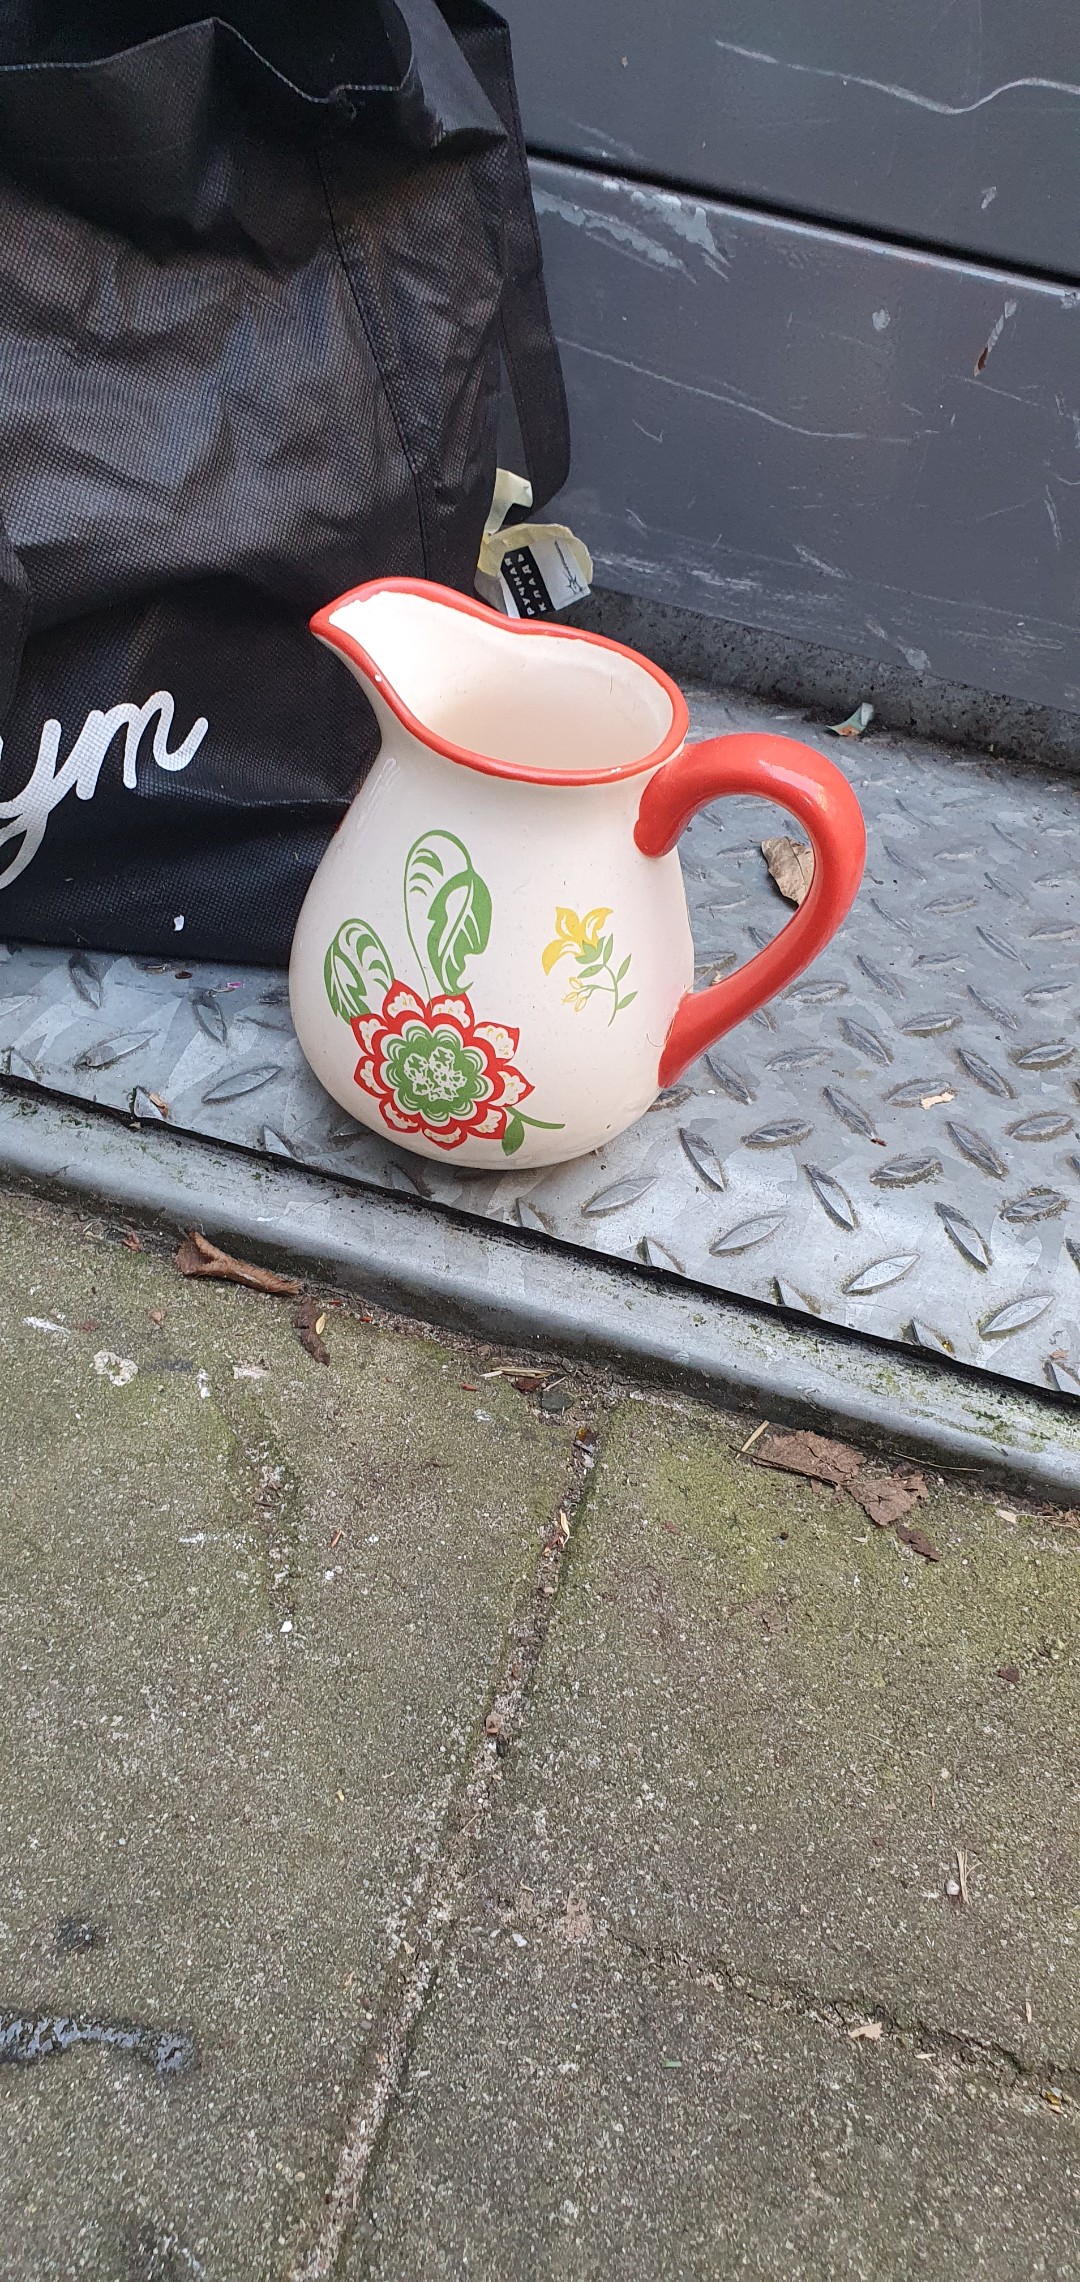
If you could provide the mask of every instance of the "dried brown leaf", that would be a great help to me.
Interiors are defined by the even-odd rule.
[[[313,1359],[325,1365],[330,1364],[330,1355],[321,1336],[326,1320],[326,1315],[321,1304],[309,1296],[304,1296],[299,1302],[293,1316],[293,1323],[302,1346]]]
[[[913,1495],[893,1478],[867,1478],[858,1483],[854,1491],[855,1497],[873,1524],[883,1530],[894,1526],[911,1508],[915,1502]]]
[[[769,873],[783,896],[797,906],[803,902],[812,882],[814,866],[813,850],[809,842],[795,840],[786,834],[762,840],[760,845]]]
[[[864,1473],[853,1487],[853,1494],[875,1526],[886,1529],[895,1525],[911,1507],[929,1495],[924,1477],[920,1473],[896,1473],[883,1477]]]
[[[896,1526],[896,1534],[898,1539],[916,1553],[929,1562],[938,1563],[941,1558],[940,1552],[929,1539],[922,1530],[916,1527],[909,1527],[901,1523]]]
[[[792,1433],[775,1432],[755,1450],[753,1462],[803,1476],[832,1486],[850,1487],[863,1465],[863,1454],[852,1447],[809,1431],[797,1431]]]
[[[1016,1664],[1008,1664],[996,1669],[994,1677],[1008,1685],[1018,1685],[1020,1677],[1019,1669]]]
[[[174,1264],[182,1275],[189,1277],[200,1276],[233,1282],[248,1288],[276,1296],[294,1296],[300,1289],[297,1280],[280,1276],[269,1270],[229,1255],[193,1229],[182,1241],[174,1257]]]

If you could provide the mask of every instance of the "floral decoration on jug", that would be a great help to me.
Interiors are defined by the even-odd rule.
[[[563,1125],[528,1116],[520,1106],[535,1090],[515,1063],[520,1031],[498,1021],[477,1021],[465,981],[465,969],[488,945],[492,913],[490,893],[462,841],[446,830],[432,829],[415,841],[406,858],[403,881],[405,928],[427,995],[401,979],[376,929],[363,919],[347,919],[338,929],[326,953],[323,978],[332,1010],[350,1025],[360,1050],[354,1082],[375,1099],[388,1130],[402,1136],[418,1134],[448,1152],[472,1138],[491,1139],[509,1156],[521,1148],[527,1126],[555,1132]]]
[[[616,971],[613,967],[613,936],[600,933],[605,921],[612,916],[612,907],[597,907],[581,917],[568,907],[556,907],[556,935],[541,954],[544,973],[551,973],[556,963],[567,955],[574,955],[579,971],[572,979],[564,1001],[582,1013],[590,999],[598,993],[610,994],[612,1001],[608,1024],[637,997],[636,989],[625,993],[621,989],[631,964],[631,954],[625,957]]]

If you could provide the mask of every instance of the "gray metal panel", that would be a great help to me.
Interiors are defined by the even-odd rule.
[[[917,671],[1053,707],[1080,708],[1080,293],[538,161],[533,169],[551,301],[572,407],[574,472],[557,508],[594,550],[600,583],[832,648],[906,663]]]
[[[1058,0],[960,0],[943,10],[938,0],[907,0],[904,6],[837,0],[807,8],[804,0],[682,0],[661,14],[644,0],[506,0],[528,138],[546,151],[656,178],[1075,277],[1080,274],[1080,12]]]
[[[491,1173],[411,1158],[355,1122],[323,1092],[299,1053],[282,978],[258,972],[15,947],[0,962],[0,1049],[15,1080],[265,1155],[267,1166],[291,1162],[527,1230],[887,1342],[904,1341],[1080,1401],[1080,1131],[1077,958],[1080,935],[1080,810],[1074,785],[874,737],[830,748],[856,785],[868,825],[867,880],[844,927],[818,965],[699,1062],[638,1123],[602,1150],[560,1166],[524,1171],[500,1154]],[[681,844],[700,982],[745,960],[790,914],[768,879],[758,843],[777,827],[776,810],[731,798],[696,818]],[[694,734],[803,728],[797,717],[700,693],[692,701]]]

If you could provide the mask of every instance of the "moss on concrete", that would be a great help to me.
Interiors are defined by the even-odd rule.
[[[1078,1980],[1074,1832],[1078,1537],[936,1483],[919,1519],[943,1555],[928,1567],[845,1499],[755,1467],[723,1414],[622,1390],[608,1408],[520,1741],[510,1750],[461,1923],[428,2005],[347,2264],[384,2282],[459,2274],[766,2276],[1071,2274],[1080,2256],[1074,2209]],[[16,2281],[285,2277],[321,2203],[387,1972],[445,1832],[445,1816],[568,1467],[574,1420],[546,1418],[463,1348],[329,1311],[329,1371],[300,1349],[287,1304],[178,1278],[168,1261],[42,1205],[0,1199],[0,1617],[8,1650],[0,1820],[0,2008],[185,2031],[197,2040],[196,2069],[166,2081],[136,2057],[99,2046],[0,2072],[5,2271]],[[945,1890],[963,1854],[968,1905]],[[880,2042],[849,2039],[861,2018],[882,2024]]]
[[[1080,1592],[1080,1540],[1035,1519],[1008,1520],[986,1501],[937,1487],[919,1518],[943,1556],[927,1566],[842,1498],[741,1460],[729,1422],[693,1407],[626,1400],[608,1420],[527,1721],[453,1959],[424,2018],[350,2253],[349,2282],[438,2282],[464,2272],[646,2282],[736,2276],[815,2282],[895,2276],[1009,2282],[1032,2272],[1063,2278],[1080,2264],[1076,2076],[1078,1995],[1074,1805],[1077,1689],[1071,1647]],[[963,1852],[968,1906],[945,1890]]]
[[[1,2072],[3,2271],[16,2282],[66,2277],[267,2277],[285,2270],[327,2182],[379,1991],[426,1871],[566,1472],[571,1428],[546,1419],[499,1379],[473,1390],[459,1354],[434,1341],[399,1336],[331,1310],[326,1370],[300,1348],[288,1304],[221,1285],[184,1283],[168,1262],[23,1200],[0,1201],[0,1617],[5,1645],[4,1752],[0,1796],[0,2010],[136,2022],[193,2033],[200,2058],[192,2075],[166,2082],[136,2058],[96,2046]]]
[[[516,1805],[503,1837],[510,1878],[592,1894],[596,1915],[645,1941],[707,1959],[714,1953],[756,1979],[784,1981],[1006,2047],[1037,2066],[1080,2062],[1080,1938],[1073,1820],[1078,1694],[1074,1646],[1080,1594],[1080,1536],[1035,1519],[1008,1520],[987,1500],[937,1486],[917,1517],[943,1555],[931,1565],[870,1524],[851,1500],[739,1459],[722,1421],[694,1407],[626,1403],[610,1422],[530,1716]],[[971,1905],[947,1895],[963,1852]]]

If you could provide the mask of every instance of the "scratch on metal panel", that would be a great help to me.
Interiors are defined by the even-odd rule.
[[[1040,76],[1025,76],[1001,84],[971,102],[954,104],[923,95],[912,89],[856,74],[822,66],[797,62],[716,38],[714,45],[722,52],[796,74],[837,81],[845,86],[858,86],[944,117],[961,117],[976,112],[1011,92],[1030,89],[1080,98],[1080,85]]]
[[[869,433],[864,431],[824,431],[791,422],[735,394],[696,385],[589,344],[585,344],[560,335],[560,350],[593,358],[693,397],[716,403],[790,433],[814,440],[866,443],[876,446],[909,447],[916,437]]]
[[[794,541],[794,551],[805,563],[816,569],[829,578],[846,581],[849,575],[821,558],[804,545]]]
[[[992,327],[986,342],[980,352],[975,364],[974,371],[977,376],[982,372],[990,355],[996,346],[1004,330],[1005,324],[1015,314],[1018,304],[1016,299],[1007,299],[1001,313]]]

